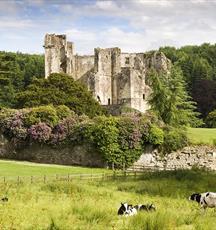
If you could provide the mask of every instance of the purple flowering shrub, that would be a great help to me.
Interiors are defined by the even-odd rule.
[[[51,127],[50,127],[45,123],[42,122],[35,125],[32,125],[28,130],[28,132],[29,136],[32,141],[36,141],[40,143],[45,143],[50,139],[52,131]]]
[[[9,111],[5,111],[6,116],[3,117],[3,110],[1,113],[0,117],[1,131],[7,136],[11,138],[14,137],[16,137],[16,139],[22,139],[22,140],[26,139],[27,135],[27,129],[24,127],[23,120],[24,115],[25,111],[20,110],[7,110]]]
[[[69,117],[68,117],[59,122],[59,124],[58,124],[54,127],[52,132],[51,137],[50,143],[55,144],[65,141],[66,143],[69,138],[74,132],[74,130],[78,122],[76,118],[76,116],[71,116]]]

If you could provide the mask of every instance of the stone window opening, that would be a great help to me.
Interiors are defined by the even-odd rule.
[[[108,99],[108,105],[112,104],[111,103],[111,101],[109,97]]]
[[[143,100],[145,100],[145,94],[143,94]]]
[[[129,57],[126,57],[125,60],[125,64],[130,64],[130,60]]]

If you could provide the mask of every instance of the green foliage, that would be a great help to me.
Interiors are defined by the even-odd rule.
[[[91,123],[87,126],[85,128],[85,134],[84,132],[85,137],[89,141],[96,146],[96,148],[100,151],[104,158],[108,163],[112,163],[113,162],[118,165],[118,164],[122,163],[121,157],[122,155],[120,151],[120,147],[118,143],[119,131],[117,128],[117,118],[113,117],[109,118],[110,117],[98,117],[94,119],[92,125]]]
[[[211,112],[210,112],[206,118],[205,122],[207,127],[210,128],[216,128],[216,110],[215,110]]]
[[[186,145],[187,145],[188,141],[186,130],[182,127],[181,129],[172,127],[167,127],[165,130],[164,138],[164,142],[161,148],[162,148],[163,153],[165,153],[166,154],[172,152],[170,151],[175,151],[182,148]]]
[[[159,145],[163,144],[164,140],[164,131],[160,128],[154,125],[151,125],[149,132],[148,138],[149,142],[153,144],[154,145]]]
[[[134,162],[138,160],[144,149],[146,144],[159,145],[163,145],[163,131],[157,126],[158,124],[153,122],[148,118],[144,116],[140,116],[134,115],[136,116],[110,117],[98,117],[94,119],[88,124],[83,127],[84,140],[87,140],[95,146],[109,164],[114,163],[116,167],[122,167],[124,163],[126,167],[131,166]]]
[[[3,107],[12,107],[13,103],[14,103],[15,91],[13,86],[10,80],[11,79],[5,78],[7,77],[2,77],[0,73],[0,108]]]
[[[163,47],[159,49],[171,60],[173,64],[175,64],[181,68],[187,88],[189,95],[191,95],[193,100],[197,103],[198,111],[201,112],[202,117],[205,118],[209,112],[215,108],[215,85],[213,91],[212,87],[216,82],[216,44],[211,45],[207,43],[205,43],[200,46],[185,46],[178,49],[171,47]],[[203,87],[205,84],[205,89],[201,93]]]
[[[62,120],[63,118],[70,117],[68,116],[75,114],[70,110],[71,109],[64,105],[60,105],[55,108],[56,110],[57,115],[60,120]]]
[[[173,66],[169,75],[164,75],[166,74],[155,72],[157,71],[152,70],[148,77],[148,81],[153,90],[150,96],[149,102],[151,106],[151,108],[166,124],[174,126],[189,125],[197,126],[201,124],[200,120],[196,117],[199,113],[194,112],[195,108],[194,102],[190,101],[190,98],[187,93],[185,87],[183,77],[181,70],[177,66]]]
[[[164,124],[157,119],[154,114],[148,113],[145,115],[137,114],[118,117],[113,117],[99,116],[92,119],[85,116],[78,116],[64,106],[55,107],[50,105],[48,106],[43,106],[26,109],[17,110],[5,109],[0,112],[0,121],[2,133],[10,139],[16,138],[17,142],[21,141],[22,144],[32,142],[37,142],[52,145],[73,145],[82,144],[86,142],[91,144],[110,166],[114,163],[115,167],[122,168],[123,166],[128,167],[138,160],[146,146],[147,145],[161,146],[162,149],[170,151],[174,149],[175,150],[183,146],[182,137],[176,128],[176,130],[170,130],[164,134]]]
[[[40,55],[33,55],[18,53],[6,52],[0,51],[0,107],[10,107],[14,106],[15,102],[15,95],[16,93],[24,90],[26,86],[30,83],[33,77],[40,78],[44,76],[44,56]]]
[[[87,88],[77,81],[74,81],[70,76],[63,74],[51,74],[48,79],[34,79],[32,83],[28,86],[26,90],[20,93],[17,97],[17,102],[16,106],[19,108],[40,106],[41,105],[53,104],[55,106],[61,105],[65,105],[76,113],[80,115],[85,114],[91,117],[98,115],[103,114],[103,110],[97,101],[93,98],[91,94],[87,89]]]
[[[54,106],[49,105],[47,106],[41,106],[32,108],[25,116],[24,123],[29,127],[32,125],[39,124],[37,123],[43,122],[47,124],[52,127],[54,127],[59,122],[59,118],[56,110],[54,107]]]

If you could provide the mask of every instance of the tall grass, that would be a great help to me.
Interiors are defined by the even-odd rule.
[[[215,229],[216,223],[216,214],[212,209],[207,210],[205,214],[201,213],[200,209],[196,203],[188,201],[188,196],[195,191],[200,192],[211,190],[216,192],[216,181],[214,173],[197,170],[195,171],[182,171],[168,172],[146,173],[141,177],[135,180],[131,179],[90,182],[83,181],[77,182],[59,182],[43,184],[34,184],[30,185],[22,184],[0,184],[0,197],[7,196],[10,201],[6,203],[0,202],[0,229],[4,230],[9,229],[23,230],[27,229],[38,230],[83,230],[87,229],[92,230],[143,230],[158,230],[189,229],[204,229],[211,230]],[[134,204],[141,203],[154,203],[157,208],[157,212],[144,212],[132,217],[118,217],[117,213],[120,203],[126,201]]]

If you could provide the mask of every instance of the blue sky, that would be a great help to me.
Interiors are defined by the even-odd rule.
[[[119,47],[125,52],[141,52],[158,48],[166,45],[179,47],[186,44],[198,45],[205,42],[212,43],[216,43],[216,0],[112,0],[108,0],[104,1],[98,0],[5,0],[0,0],[0,50],[13,51],[18,51],[30,53],[43,53],[43,41],[45,33],[67,34],[68,40],[73,41],[75,45],[76,52],[82,54],[92,54],[94,47]]]

